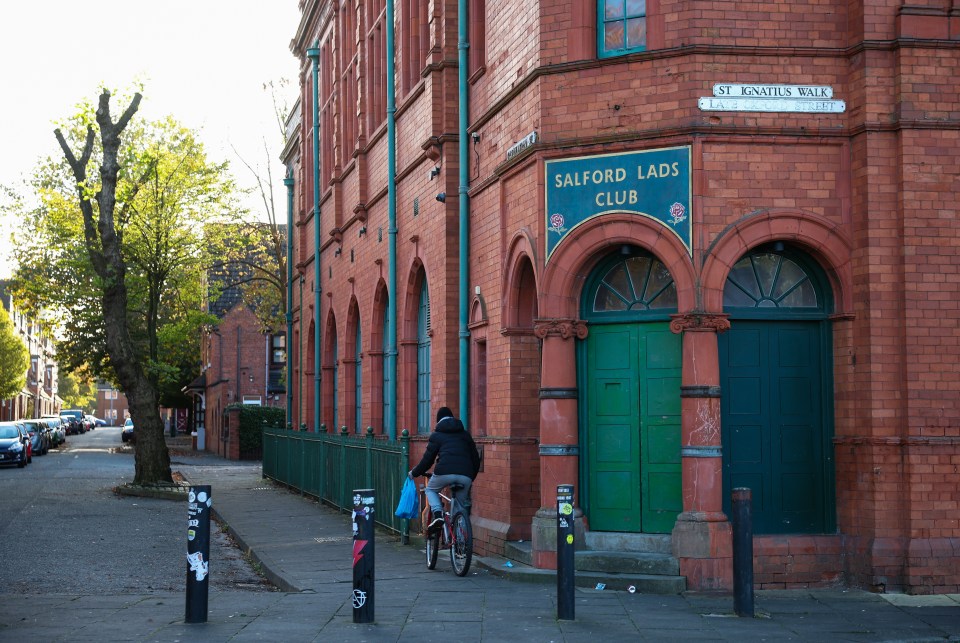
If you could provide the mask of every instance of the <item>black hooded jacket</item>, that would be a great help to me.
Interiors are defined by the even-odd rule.
[[[465,429],[461,421],[453,417],[444,417],[438,423],[429,438],[427,448],[421,460],[411,471],[413,478],[422,475],[436,462],[434,469],[436,475],[456,474],[475,479],[480,467],[480,457],[473,438]]]

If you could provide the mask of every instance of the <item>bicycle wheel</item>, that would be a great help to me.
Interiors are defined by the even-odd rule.
[[[463,513],[458,513],[454,518],[452,527],[453,531],[453,540],[451,548],[451,561],[456,575],[462,577],[468,573],[472,559],[472,529],[468,517]]]
[[[436,530],[431,533],[428,533],[425,540],[425,545],[427,568],[431,570],[435,569],[437,563],[440,544],[440,530]]]

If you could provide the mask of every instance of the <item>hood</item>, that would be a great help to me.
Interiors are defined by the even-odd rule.
[[[466,431],[462,423],[459,419],[452,417],[444,417],[436,424],[436,431],[446,433],[456,433]]]

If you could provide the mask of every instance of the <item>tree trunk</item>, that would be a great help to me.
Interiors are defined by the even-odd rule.
[[[86,189],[86,167],[92,153],[95,133],[88,127],[84,148],[79,159],[73,153],[59,129],[54,132],[77,181],[80,208],[84,221],[84,241],[92,264],[103,285],[102,307],[107,350],[111,364],[126,395],[135,428],[135,484],[152,485],[172,482],[169,456],[159,411],[157,388],[146,372],[147,360],[137,349],[129,330],[125,277],[127,268],[122,252],[120,236],[115,228],[116,187],[120,168],[117,160],[121,134],[138,108],[141,97],[138,93],[116,123],[111,120],[109,105],[110,93],[106,90],[100,95],[96,118],[100,130],[103,152],[100,177],[102,186],[96,196],[99,207],[97,219]]]

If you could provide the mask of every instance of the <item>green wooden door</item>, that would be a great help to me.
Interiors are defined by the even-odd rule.
[[[661,533],[670,532],[681,507],[680,438],[680,337],[670,332],[667,322],[593,325],[586,344],[587,386],[586,470],[588,493],[588,514],[592,530]]]
[[[730,489],[747,486],[752,492],[753,530],[759,534],[792,533],[820,533],[827,530],[824,485],[828,477],[825,471],[822,380],[822,325],[814,321],[766,321],[736,320],[729,331],[719,336],[719,347],[722,395],[721,411],[723,463],[724,510],[730,514]]]

